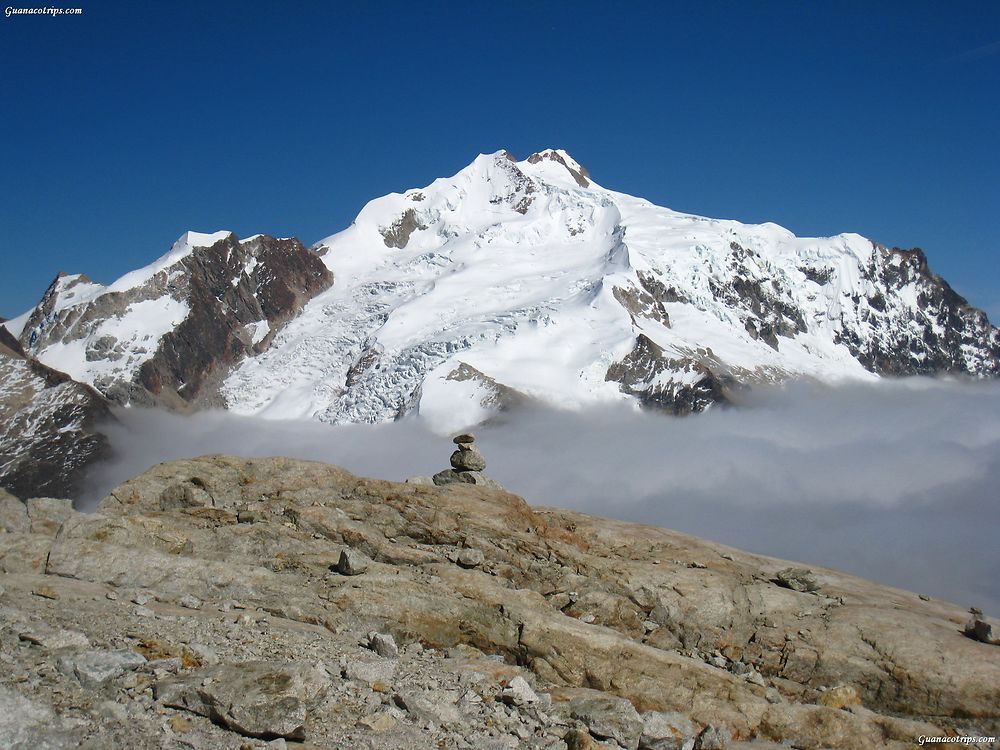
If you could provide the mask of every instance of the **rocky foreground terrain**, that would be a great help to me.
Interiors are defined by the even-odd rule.
[[[532,506],[512,494],[459,481],[444,486],[365,479],[329,465],[280,458],[256,460],[212,456],[160,465],[114,490],[93,514],[75,513],[67,500],[0,498],[0,748],[472,748],[631,749],[749,747],[912,748],[921,736],[996,735],[1000,727],[1000,647],[965,635],[966,609],[819,568],[812,571],[665,530]]]

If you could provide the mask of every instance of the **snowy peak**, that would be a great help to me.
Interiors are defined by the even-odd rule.
[[[227,230],[223,230],[212,233],[201,233],[190,230],[188,230],[174,243],[173,250],[176,250],[180,246],[185,246],[189,248],[204,247],[209,247],[227,238],[234,233]]]
[[[472,163],[451,177],[438,179],[427,187],[388,195],[371,201],[364,207],[348,230],[320,241],[315,247],[322,253],[341,248],[348,237],[353,245],[367,244],[369,254],[381,245],[391,250],[401,250],[414,243],[424,249],[438,247],[450,238],[471,234],[478,234],[485,245],[499,226],[524,224],[526,220],[543,219],[532,228],[533,234],[540,228],[563,235],[575,236],[581,233],[584,226],[593,222],[593,214],[615,208],[607,197],[573,195],[571,191],[579,190],[582,183],[590,184],[584,169],[564,151],[548,150],[518,162],[507,150],[479,155]],[[613,223],[617,218],[617,212],[607,220]]]
[[[108,290],[114,292],[126,291],[140,286],[147,283],[159,273],[171,268],[189,256],[198,248],[209,248],[234,236],[231,232],[221,231],[209,234],[187,231],[174,243],[169,251],[158,258],[151,264],[124,275],[109,286]]]

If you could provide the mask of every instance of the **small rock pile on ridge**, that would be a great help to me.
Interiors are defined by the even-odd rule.
[[[503,490],[502,486],[497,482],[483,473],[486,467],[486,459],[475,443],[475,436],[466,432],[453,438],[453,442],[457,447],[450,457],[451,469],[446,469],[437,473],[432,477],[414,477],[406,481],[415,484],[432,484],[442,486],[458,482],[468,483]]]

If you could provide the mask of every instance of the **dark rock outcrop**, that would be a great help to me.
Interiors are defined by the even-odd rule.
[[[661,347],[644,335],[640,333],[633,349],[626,357],[610,366],[606,374],[606,380],[618,383],[622,392],[634,396],[645,406],[679,415],[702,411],[713,403],[728,401],[731,390],[739,388],[739,384],[732,378],[717,374],[699,360],[692,358],[676,359],[665,356]],[[676,373],[690,373],[689,377],[682,379],[676,377]],[[660,379],[661,374],[671,376]]]
[[[867,369],[882,375],[923,375],[943,373],[988,376],[1000,376],[1000,331],[991,325],[985,313],[973,307],[942,278],[931,271],[924,253],[919,249],[886,248],[873,242],[874,250],[867,274],[877,289],[886,290],[857,302],[868,310],[862,316],[863,325],[860,329],[844,328],[839,338]],[[909,287],[916,294],[919,313],[902,315],[888,308],[885,295],[894,295]]]
[[[0,486],[22,498],[45,496],[76,496],[91,466],[108,456],[110,451],[107,439],[101,431],[101,425],[112,418],[107,401],[92,389],[26,356],[18,341],[0,325]]]
[[[381,231],[386,247],[400,249],[405,248],[409,241],[410,237],[414,231],[423,230],[427,228],[418,218],[416,211],[411,208],[406,210],[400,218],[390,226]]]

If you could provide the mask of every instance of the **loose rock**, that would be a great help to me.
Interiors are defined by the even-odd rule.
[[[690,750],[700,731],[689,718],[680,713],[651,711],[642,714],[643,729],[639,742],[639,750]]]
[[[818,590],[819,585],[815,576],[810,570],[803,568],[797,568],[792,567],[781,570],[777,573],[775,581],[779,585],[800,592],[812,592]]]
[[[368,644],[370,648],[381,656],[388,658],[397,658],[399,654],[399,650],[392,635],[381,633],[373,632],[368,634]]]
[[[515,676],[502,691],[502,697],[505,703],[516,706],[522,706],[539,702],[539,697],[532,689],[526,680],[520,676]]]
[[[186,710],[208,717],[214,722],[246,736],[267,739],[278,738],[304,740],[307,714],[327,692],[330,682],[326,672],[313,666],[291,663],[250,662],[245,664],[220,666],[196,670],[186,675],[161,681],[155,685],[154,696],[164,705]]]
[[[645,725],[635,708],[628,700],[593,691],[592,694],[572,700],[569,713],[571,717],[584,723],[592,736],[602,740],[609,739],[613,740],[621,747],[630,750],[636,750]]]
[[[413,476],[403,481],[408,484],[426,486],[434,485],[435,483],[432,477],[426,476]]]
[[[458,553],[457,560],[457,564],[462,567],[467,569],[477,567],[483,564],[485,560],[484,554],[481,550],[473,548],[464,548]]]
[[[45,649],[52,650],[66,648],[87,648],[90,644],[86,636],[78,631],[52,628],[45,624],[18,633],[20,639],[39,646]]]
[[[142,667],[147,661],[142,655],[128,650],[94,650],[60,659],[59,666],[62,673],[74,675],[84,688],[97,688],[129,671]]]
[[[980,642],[993,645],[1000,645],[1000,638],[994,637],[992,625],[983,619],[973,618],[965,625],[964,632],[966,636]]]
[[[701,733],[695,741],[695,750],[725,750],[732,740],[731,732],[727,728],[713,725],[708,725]]]
[[[189,594],[186,594],[180,598],[179,603],[182,607],[196,610],[201,608],[202,604],[201,600],[196,597]]]
[[[341,575],[352,576],[363,574],[368,568],[371,561],[368,557],[359,551],[349,548],[345,548],[341,552],[336,568]]]

